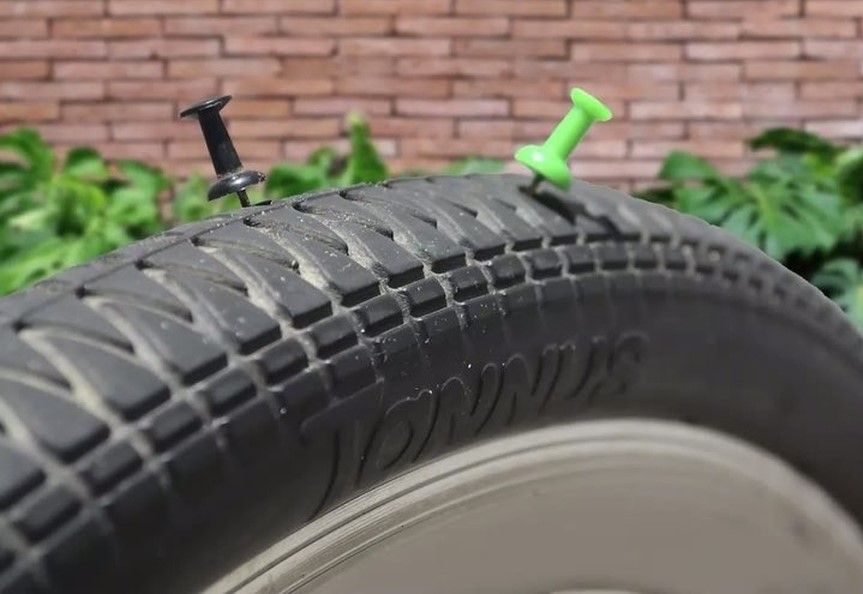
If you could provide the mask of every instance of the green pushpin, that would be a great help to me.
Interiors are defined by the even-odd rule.
[[[571,175],[567,162],[570,155],[596,121],[608,121],[613,117],[610,109],[594,96],[579,88],[574,88],[571,92],[573,107],[557,126],[542,146],[532,145],[523,147],[516,152],[515,159],[534,171],[536,175],[528,190],[532,194],[544,178],[562,189],[568,189],[571,184]]]

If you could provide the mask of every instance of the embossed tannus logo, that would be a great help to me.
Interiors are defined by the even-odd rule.
[[[595,401],[621,394],[633,385],[647,346],[646,337],[636,333],[626,333],[612,339],[599,335],[585,342],[549,346],[531,361],[520,353],[501,363],[486,363],[471,386],[461,377],[450,378],[435,389],[424,390],[412,398],[399,401],[381,413],[378,407],[357,406],[351,411],[342,409],[337,423],[326,423],[323,415],[314,422],[318,436],[323,422],[327,427],[326,434],[335,440],[332,478],[324,498],[324,505],[357,486],[369,486],[412,462],[432,456],[478,436],[491,435],[540,418],[546,413],[587,408]]]

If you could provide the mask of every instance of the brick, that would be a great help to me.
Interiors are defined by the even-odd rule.
[[[336,92],[341,95],[372,96],[391,96],[428,98],[449,96],[453,85],[450,81],[441,79],[433,79],[386,77],[377,77],[358,76],[340,78],[335,81]]]
[[[509,20],[502,17],[495,18],[457,17],[431,17],[401,16],[395,20],[395,30],[402,35],[465,37],[477,37],[506,35],[509,31]]]
[[[558,119],[572,107],[571,100],[562,98],[558,100],[515,99],[513,103],[513,114],[519,118]],[[605,100],[605,104],[619,117],[623,117],[627,108],[622,102]]]
[[[576,63],[559,60],[536,60],[514,61],[514,71],[516,78],[528,80],[540,80],[548,78],[578,80],[579,84],[586,86],[598,81],[626,81],[628,77],[627,64],[603,63]]]
[[[136,81],[107,81],[107,95],[109,99],[117,99],[138,101],[171,99],[183,104],[208,96],[216,94],[219,90],[217,80],[202,79],[200,80],[157,81],[146,80]]]
[[[0,79],[6,80],[23,79],[35,79],[46,78],[50,71],[49,62],[45,61],[31,60],[17,60],[8,62],[0,61]]]
[[[102,15],[104,11],[103,0],[3,0],[0,4],[0,17],[10,17],[23,18],[37,16],[60,18],[72,16],[85,16]]]
[[[217,13],[219,9],[219,0],[184,0],[180,1],[174,0],[108,0],[108,14],[113,15],[152,15],[189,14],[193,15]]]
[[[611,21],[557,20],[527,20],[518,20],[513,23],[513,36],[518,37],[547,39],[551,38],[561,38],[585,40],[596,39],[620,39],[624,37],[627,25],[623,22]]]
[[[437,118],[424,118],[420,119],[396,117],[377,116],[373,115],[368,118],[373,137],[384,136],[413,138],[424,137],[444,138],[453,136],[455,131],[455,121],[451,119]]]
[[[613,101],[639,99],[664,100],[676,100],[682,95],[679,83],[656,83],[626,82],[616,83],[590,82],[588,91],[606,101]]]
[[[151,163],[164,158],[164,149],[162,143],[148,142],[150,143],[138,142],[130,143],[112,142],[108,142],[100,142],[96,144],[96,148],[104,155],[111,160],[130,159],[134,159],[143,160]]]
[[[61,109],[62,118],[64,121],[77,122],[145,121],[155,120],[170,121],[175,120],[176,114],[172,102],[130,102],[108,103],[68,103],[63,105]]]
[[[22,19],[16,19],[12,20],[0,21],[0,39],[6,39],[10,38],[14,39],[47,37],[48,33],[48,21],[43,19],[41,20],[32,19],[28,20]]]
[[[282,156],[291,161],[304,161],[315,151],[319,149],[322,143],[321,139],[311,140],[298,140],[294,139],[283,143]],[[349,145],[346,139],[338,139],[332,138],[327,144],[343,154],[349,149]]]
[[[820,0],[814,1],[810,0],[806,2],[806,14],[813,16],[846,17],[850,18],[863,16],[863,0]]]
[[[751,83],[732,85],[725,83],[699,82],[687,83],[684,88],[684,97],[688,100],[717,99],[721,100],[728,99],[761,99],[773,101],[793,101],[796,97],[796,90],[794,82]]]
[[[804,126],[807,131],[833,138],[863,138],[863,120],[855,119],[829,121],[809,122]]]
[[[766,20],[747,20],[742,22],[742,30],[745,37],[756,38],[814,38],[818,37],[839,38],[854,38],[857,33],[856,23],[849,21],[844,21],[832,19],[800,18],[796,19]]]
[[[92,61],[56,61],[54,65],[54,77],[58,79],[69,79],[73,80],[80,79],[98,80],[117,79],[154,79],[163,77],[163,67],[160,61],[134,61],[130,62],[110,61],[106,62]]]
[[[598,139],[594,136],[590,136],[578,145],[578,157],[590,159],[593,158],[617,158],[622,159],[627,156],[628,148],[629,143],[625,140],[602,140]],[[543,138],[542,134],[529,137],[534,139]]]
[[[598,17],[618,20],[623,19],[670,19],[682,17],[684,3],[679,0],[580,0],[572,3],[571,18],[594,18]]]
[[[455,13],[460,14],[472,15],[476,14],[487,15],[504,15],[524,17],[561,17],[566,16],[568,11],[567,0],[455,0]]]
[[[92,38],[97,39],[139,37],[154,37],[160,35],[161,29],[159,21],[154,18],[102,18],[98,19],[80,19],[54,20],[52,27],[52,36],[63,38]]]
[[[808,58],[849,58],[854,57],[859,58],[863,57],[863,40],[805,40],[803,55]]]
[[[591,131],[591,138],[600,139],[617,139],[624,140],[641,139],[656,140],[685,138],[685,124],[681,122],[657,121],[638,122],[617,119],[610,122],[604,123],[600,126],[595,126]]]
[[[741,32],[741,25],[737,22],[712,22],[708,23],[692,21],[678,20],[680,21],[649,21],[629,23],[626,27],[626,36],[631,39],[640,40],[686,40],[690,39],[707,40],[738,39]]]
[[[253,0],[223,0],[222,13],[251,14],[266,14],[270,15],[281,14],[334,14],[336,5],[335,0]]]
[[[631,156],[635,158],[663,158],[674,151],[687,151],[708,159],[719,158],[742,158],[745,154],[745,146],[743,142],[737,140],[717,141],[709,139],[682,141],[678,140],[670,141],[635,140],[632,145]]]
[[[800,94],[803,99],[833,99],[856,98],[863,98],[863,81],[841,81],[837,82],[829,81],[822,81],[818,82],[803,82],[800,86]]]
[[[268,160],[273,163],[278,159],[281,153],[279,140],[257,141],[244,140],[238,147],[244,160],[257,159]],[[169,141],[167,149],[167,157],[174,159],[195,159],[206,157],[207,153],[204,145],[199,141]]]
[[[384,35],[392,32],[394,28],[391,17],[341,17],[337,18],[327,17],[306,17],[284,16],[279,19],[280,31],[296,36],[314,36],[331,37],[375,35]]]
[[[161,38],[152,40],[144,39],[112,41],[108,42],[108,49],[112,58],[131,59],[170,58],[203,57],[214,57],[220,54],[220,46],[218,40],[202,40],[168,39]]]
[[[280,72],[281,66],[278,59],[257,57],[255,58],[221,58],[202,60],[176,60],[168,63],[168,77],[173,78],[194,78],[211,76],[228,77],[248,77],[274,75]]]
[[[413,155],[432,157],[443,157],[454,158],[469,155],[481,155],[488,158],[500,158],[505,159],[510,158],[515,148],[514,144],[508,140],[501,140],[482,138],[410,138],[401,141],[402,154],[406,156]]]
[[[522,130],[526,128],[538,131],[540,135],[548,133],[549,121],[535,121],[492,119],[486,118],[471,118],[469,119],[460,119],[456,124],[457,136],[467,138],[497,138],[512,139],[516,138],[516,128],[519,124]],[[531,134],[531,138],[537,137]],[[445,136],[452,136],[451,133]]]
[[[305,79],[270,77],[252,78],[246,80],[226,81],[223,87],[224,93],[240,96],[271,97],[300,96],[321,96],[330,95],[334,89],[333,81],[328,79]]]
[[[102,41],[90,41],[43,39],[31,39],[27,40],[0,41],[0,55],[5,59],[23,58],[27,59],[38,58],[49,58],[66,55],[84,58],[104,57],[107,53],[106,44]]]
[[[225,115],[231,118],[252,118],[269,119],[281,117],[288,117],[290,113],[290,101],[285,99],[253,99],[243,98],[242,100],[232,102]]]
[[[566,57],[568,52],[567,43],[562,40],[520,40],[456,39],[453,46],[454,54],[459,56],[496,58],[494,57],[527,58],[540,57],[557,58]]]
[[[170,36],[199,37],[212,37],[216,35],[230,35],[244,36],[259,34],[275,33],[278,28],[278,20],[272,16],[258,17],[252,16],[248,17],[242,16],[197,16],[191,17],[176,16],[164,18],[164,33]]]
[[[342,56],[337,55],[329,58],[300,57],[282,58],[282,75],[287,77],[306,78],[340,77],[347,76],[366,76],[373,77],[388,76],[394,74],[396,67],[396,59],[392,57],[364,57]]]
[[[743,145],[743,139],[752,138],[767,128],[788,126],[793,127],[799,127],[799,123],[789,119],[769,118],[756,121],[740,121],[736,122],[722,121],[695,121],[686,123],[688,138],[713,140],[720,139],[731,139]]]
[[[744,117],[753,117],[824,118],[829,117],[851,117],[859,114],[859,105],[857,100],[851,99],[843,100],[820,100],[808,101],[804,100],[792,101],[766,101],[748,102],[744,104]]]
[[[39,82],[27,81],[2,81],[0,85],[0,97],[7,99],[18,99],[23,100],[38,99],[102,99],[105,95],[105,86],[102,82],[53,81]]]
[[[60,111],[58,102],[27,101],[18,103],[14,102],[0,102],[0,122],[26,122],[45,121],[58,119]]]
[[[495,98],[502,97],[525,97],[542,98],[550,96],[561,96],[565,93],[564,83],[550,80],[538,81],[525,81],[517,79],[476,79],[474,80],[458,80],[453,83],[453,94],[457,97]]]
[[[175,121],[157,122],[130,122],[120,121],[111,123],[112,139],[124,141],[141,140],[168,140],[175,139],[200,140],[200,129],[196,126]]]
[[[506,116],[509,112],[508,102],[503,100],[471,99],[447,100],[443,101],[416,99],[397,99],[396,104],[396,114],[405,115],[442,117],[453,116]]]
[[[686,126],[681,122],[635,122],[615,120],[594,128],[590,134],[590,140],[594,145],[592,150],[596,152],[625,154],[627,142],[635,138],[662,139],[683,138]],[[474,118],[458,120],[458,137],[508,138],[523,141],[535,141],[548,135],[556,122],[552,119],[542,120],[509,120],[475,119]],[[620,147],[624,147],[621,153]]]
[[[433,56],[448,56],[451,52],[451,41],[447,39],[364,38],[346,38],[339,41],[339,53],[344,55],[365,56],[422,56],[427,58]]]
[[[302,56],[324,56],[331,55],[335,48],[335,41],[328,39],[309,39],[282,37],[256,37],[238,38],[230,37],[225,40],[225,54],[230,55],[239,55]]]
[[[466,58],[455,58],[449,59],[443,58],[431,60],[424,58],[404,58],[398,60],[396,70],[400,76],[418,76],[425,77],[429,76],[462,77],[502,77],[513,74],[513,63],[508,60],[501,60]]]
[[[676,63],[658,63],[656,64],[634,64],[627,67],[627,72],[630,79],[637,81],[687,81],[694,80],[717,81],[736,81],[743,77],[743,67],[739,64],[698,64]]]
[[[796,41],[737,41],[733,42],[706,43],[692,42],[685,44],[685,56],[691,60],[712,61],[729,61],[753,59],[794,58],[801,55],[801,44]]]
[[[800,0],[690,0],[687,4],[687,10],[690,17],[697,19],[720,19],[724,20],[737,18],[766,21],[783,17],[797,17],[800,13]]]
[[[842,79],[858,79],[860,72],[859,62],[852,60],[836,60],[832,61],[751,61],[744,64],[744,75],[746,79],[755,80],[819,80]]]
[[[108,139],[108,129],[107,125],[99,123],[90,123],[86,124],[68,123],[57,122],[46,126],[40,127],[40,131],[44,139],[50,143],[69,143],[77,145],[90,144]]]
[[[681,48],[678,44],[655,43],[585,43],[577,42],[572,45],[571,56],[574,61],[583,62],[649,62],[675,60],[679,60],[683,54]]]
[[[341,128],[341,124],[339,118],[293,118],[289,120],[282,119],[268,120],[231,120],[230,131],[233,137],[238,138],[309,138],[332,137],[339,135]]]
[[[577,177],[605,182],[610,179],[617,180],[632,178],[639,178],[656,179],[662,164],[661,160],[625,160],[613,159],[597,160],[575,159],[571,166],[572,173]]]
[[[297,99],[294,104],[294,113],[298,115],[337,115],[341,116],[353,112],[364,114],[387,115],[392,113],[392,101],[387,99],[352,98],[348,97],[330,97],[325,98]]]
[[[201,175],[208,176],[212,175],[212,166],[207,160],[191,160],[167,159],[155,164],[167,173],[179,178],[186,178],[192,175]],[[247,162],[243,164],[250,169],[261,169],[253,163]]]
[[[408,3],[389,0],[340,0],[340,13],[346,15],[391,15],[403,13],[408,13],[413,15],[426,14],[447,14],[450,10],[450,0],[412,0]]]
[[[741,103],[736,101],[698,101],[672,102],[657,102],[645,101],[643,102],[633,102],[630,106],[631,117],[636,120],[657,119],[680,120],[684,119],[729,120],[740,119],[743,115],[743,108]]]

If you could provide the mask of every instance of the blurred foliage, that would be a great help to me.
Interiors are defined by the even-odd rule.
[[[52,148],[33,129],[21,128],[0,136],[0,295],[28,286],[46,276],[167,228],[177,223],[194,221],[241,207],[235,196],[210,202],[205,199],[211,176],[195,175],[181,183],[158,169],[136,161],[108,162],[92,148],[73,148],[61,164]],[[263,188],[250,191],[252,202],[279,199],[319,189],[383,181],[391,175],[371,139],[368,125],[361,116],[349,117],[349,149],[345,155],[330,147],[319,148],[303,163],[284,163],[273,166]],[[444,173],[455,174],[476,171],[499,171],[503,165],[499,162],[468,158],[456,163]],[[159,207],[168,196],[172,198],[167,214]]]
[[[725,175],[703,158],[684,152],[674,152],[666,158],[658,177],[666,184],[642,193],[643,197],[715,224],[764,251],[818,286],[836,301],[859,325],[863,327],[863,204],[863,148],[840,146],[813,134],[793,129],[778,128],[769,130],[749,142],[750,149],[771,151],[740,178]]]

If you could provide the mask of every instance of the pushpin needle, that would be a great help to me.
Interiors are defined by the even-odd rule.
[[[543,180],[547,180],[562,189],[568,189],[571,184],[571,176],[567,162],[571,153],[584,137],[595,122],[611,120],[612,116],[611,110],[598,99],[581,89],[576,88],[571,91],[573,106],[564,118],[560,121],[546,141],[541,146],[531,145],[523,147],[516,152],[515,159],[534,171],[536,175],[527,189],[528,194],[534,194]]]

